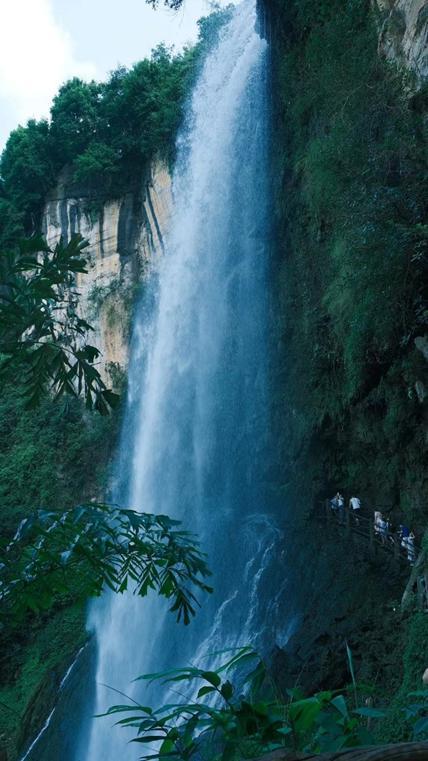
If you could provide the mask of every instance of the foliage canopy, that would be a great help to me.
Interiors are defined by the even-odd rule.
[[[10,246],[19,238],[39,231],[43,204],[47,194],[56,184],[63,168],[70,170],[67,176],[74,184],[75,190],[97,202],[140,188],[141,180],[155,156],[169,163],[174,157],[176,134],[182,119],[184,104],[204,53],[216,38],[219,28],[229,16],[230,9],[217,9],[199,21],[199,39],[197,44],[178,53],[162,44],[154,49],[150,58],[142,60],[129,69],[122,66],[113,71],[106,82],[86,82],[76,77],[64,83],[53,100],[50,122],[31,120],[11,133],[0,160],[0,246]]]
[[[289,689],[285,698],[279,695],[270,678],[264,663],[250,646],[238,650],[215,671],[196,667],[179,668],[168,672],[144,675],[138,678],[151,682],[155,681],[172,689],[179,683],[181,692],[186,688],[188,697],[178,703],[170,703],[155,710],[136,701],[128,705],[115,705],[104,715],[117,717],[126,714],[116,722],[121,726],[138,729],[134,742],[149,746],[149,752],[143,752],[142,760],[169,758],[182,761],[207,757],[227,761],[250,758],[282,748],[312,752],[334,751],[371,743],[373,739],[366,726],[371,720],[384,718],[385,712],[368,706],[350,705],[354,688],[337,691],[323,691],[306,698],[299,689]],[[154,750],[153,743],[158,743],[158,750]]]
[[[60,240],[52,250],[40,235],[21,242],[18,254],[3,255],[0,259],[2,289],[0,293],[0,387],[19,378],[29,406],[36,406],[43,396],[50,392],[58,397],[66,393],[76,396],[83,394],[88,408],[106,415],[117,402],[119,397],[106,387],[95,365],[100,354],[99,350],[89,344],[86,337],[92,328],[85,320],[79,317],[76,310],[78,294],[75,288],[75,275],[86,272],[87,261],[83,253],[87,243],[79,236],[74,236],[66,246]]]
[[[0,569],[0,605],[3,621],[17,622],[26,612],[49,609],[60,596],[71,595],[74,600],[100,594],[105,586],[116,592],[123,592],[133,584],[135,595],[146,596],[150,589],[172,601],[171,609],[186,625],[195,614],[196,598],[193,589],[206,592],[212,591],[204,580],[209,574],[205,559],[191,534],[179,529],[179,523],[165,516],[159,516],[102,504],[91,503],[73,508],[62,513],[40,510],[22,521],[13,539],[6,546],[2,554]]]
[[[152,58],[137,63],[129,71],[122,66],[113,72],[106,83],[86,82],[75,77],[62,85],[53,101],[50,122],[30,120],[26,126],[20,126],[11,133],[0,160],[0,245],[10,245],[19,237],[34,233],[39,229],[43,204],[47,194],[55,185],[64,166],[70,167],[72,179],[84,186],[84,194],[105,198],[119,195],[138,185],[152,158],[157,155],[168,162],[172,157],[175,137],[182,113],[182,106],[195,65],[196,51],[188,49],[176,56],[163,45],[153,51]]]

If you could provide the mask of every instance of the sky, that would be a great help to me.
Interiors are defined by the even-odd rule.
[[[61,83],[74,75],[86,79],[103,79],[119,64],[128,66],[150,54],[151,49],[161,42],[180,48],[197,37],[197,19],[209,12],[209,0],[185,0],[182,9],[176,12],[160,7],[155,11],[142,0],[0,0],[0,27],[3,35],[0,47],[0,152],[11,130],[31,118],[48,117],[51,101]]]

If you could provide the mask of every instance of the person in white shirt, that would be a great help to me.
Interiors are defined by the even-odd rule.
[[[374,530],[375,534],[379,537],[381,534],[381,524],[383,520],[382,512],[378,511],[374,511]]]
[[[359,516],[361,508],[361,502],[359,498],[354,496],[350,498],[349,503],[349,508],[357,525],[359,524]]]
[[[413,566],[415,562],[416,558],[415,541],[415,534],[411,531],[407,539],[407,558],[411,566]]]
[[[388,533],[388,524],[386,520],[384,518],[382,514],[381,517],[378,522],[379,532],[382,544],[386,544]]]

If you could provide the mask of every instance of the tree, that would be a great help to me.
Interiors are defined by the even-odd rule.
[[[169,160],[172,153],[176,134],[182,115],[182,106],[188,87],[190,75],[193,70],[194,54],[192,50],[186,50],[181,54],[174,56],[166,46],[160,45],[153,51],[150,59],[144,59],[133,66],[130,70],[120,67],[111,74],[110,78],[102,87],[102,96],[99,103],[100,125],[100,139],[113,150],[116,157],[116,165],[120,171],[120,180],[127,186],[137,172],[140,176],[154,156]]]
[[[76,273],[86,273],[87,261],[83,254],[87,242],[77,235],[66,246],[62,240],[52,249],[41,236],[37,236],[21,242],[18,254],[11,253],[0,257],[0,282],[2,286],[0,293],[0,390],[7,383],[19,378],[29,406],[36,406],[44,395],[52,394],[57,397],[66,393],[74,396],[83,395],[88,408],[106,414],[118,403],[118,396],[106,387],[95,364],[100,355],[100,351],[86,341],[92,327],[77,314],[77,292],[75,288]]]
[[[20,126],[11,133],[1,158],[0,170],[2,181],[2,192],[16,210],[22,212],[25,217],[25,224],[28,232],[34,232],[38,225],[41,210],[46,194],[55,183],[57,168],[52,156],[49,123],[45,120],[40,121],[30,120],[25,127]]]
[[[0,248],[15,243],[21,236],[32,234],[39,230],[46,195],[57,183],[61,171],[65,166],[69,170],[64,174],[66,194],[68,181],[83,183],[83,194],[98,200],[120,195],[139,188],[151,162],[158,157],[170,163],[174,157],[176,134],[182,119],[183,106],[196,72],[198,62],[215,39],[218,29],[227,18],[231,9],[218,9],[199,22],[199,43],[177,54],[163,45],[158,46],[149,58],[137,63],[130,69],[119,67],[105,83],[86,82],[76,77],[64,83],[55,97],[51,109],[51,122],[32,120],[12,132],[0,161]],[[169,7],[178,7],[180,3],[171,3]]]
[[[87,83],[77,78],[73,78],[65,83],[54,98],[51,110],[51,134],[54,151],[57,158],[61,165],[71,162],[86,149],[92,140],[97,137],[98,125],[98,105],[101,94],[101,86],[94,82]]]
[[[0,240],[6,248],[13,247],[16,241],[25,236],[24,229],[25,215],[24,211],[19,209],[18,205],[12,200],[7,198],[1,193],[3,189],[0,184]]]
[[[112,180],[118,174],[119,170],[116,151],[106,143],[94,141],[89,146],[84,152],[78,155],[74,163],[75,167],[74,177],[79,182],[84,183],[86,187],[98,186],[101,182],[105,183]]]
[[[203,581],[209,574],[205,559],[193,535],[179,528],[180,523],[165,516],[142,513],[105,504],[89,503],[60,513],[40,510],[22,521],[14,537],[2,551],[0,567],[0,613],[3,623],[17,624],[27,612],[49,609],[60,597],[85,600],[89,596],[100,595],[105,587],[121,594],[132,584],[136,595],[146,596],[151,589],[172,602],[170,610],[187,625],[195,612],[197,602],[194,590],[210,592],[211,588]]]

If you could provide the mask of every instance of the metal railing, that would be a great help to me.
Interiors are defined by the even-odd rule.
[[[329,499],[321,503],[324,507],[326,519],[327,523],[334,523],[347,534],[351,533],[367,540],[368,549],[374,552],[379,548],[395,557],[398,562],[402,562],[409,565],[416,561],[421,549],[415,542],[409,547],[402,543],[402,538],[398,531],[392,531],[389,526],[383,532],[379,526],[377,530],[375,526],[374,518],[363,514],[361,509],[356,511],[346,507],[333,509]]]

